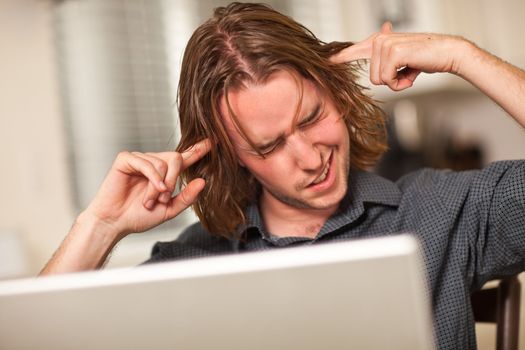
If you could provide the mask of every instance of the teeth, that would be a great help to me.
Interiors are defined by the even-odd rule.
[[[313,182],[313,184],[317,184],[325,180],[328,172],[329,168],[327,165],[324,171],[320,177]]]

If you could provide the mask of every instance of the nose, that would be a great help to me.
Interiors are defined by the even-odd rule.
[[[288,136],[287,145],[290,153],[294,159],[296,163],[302,170],[309,171],[318,171],[322,168],[323,164],[321,153],[312,141],[304,134],[300,132],[296,132]]]

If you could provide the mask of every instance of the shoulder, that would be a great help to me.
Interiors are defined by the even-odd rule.
[[[403,176],[396,182],[397,186],[404,192],[409,191],[426,191],[430,189],[434,189],[445,186],[459,186],[463,183],[471,181],[476,172],[476,170],[458,172],[445,169],[438,169],[424,168]]]
[[[464,190],[472,185],[495,185],[501,181],[503,177],[510,175],[518,178],[523,177],[525,169],[525,160],[508,160],[494,162],[482,169],[476,170],[460,171],[442,170],[426,168],[410,173],[400,178],[396,183],[399,188],[403,191],[410,190],[418,190],[446,188],[456,188],[459,190]]]
[[[500,161],[492,163],[482,169],[477,170],[461,171],[441,170],[425,168],[408,174],[400,178],[396,183],[402,193],[405,200],[419,202],[440,202],[448,206],[452,205],[451,210],[455,204],[460,205],[466,200],[479,202],[482,201],[490,201],[493,193],[507,187],[513,188],[518,187],[523,188],[525,184],[525,160],[513,160],[511,161]]]
[[[234,251],[234,243],[228,239],[214,235],[205,230],[200,222],[196,222],[185,229],[174,241],[166,242],[157,242],[153,247],[150,259],[145,263],[176,260],[209,256],[230,253]]]

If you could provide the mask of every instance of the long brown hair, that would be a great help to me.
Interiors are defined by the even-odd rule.
[[[206,185],[193,207],[204,227],[211,233],[229,238],[236,237],[246,220],[244,210],[248,204],[256,202],[259,184],[248,171],[239,165],[234,148],[223,124],[219,111],[220,98],[241,87],[244,82],[263,82],[276,70],[287,69],[312,81],[332,99],[345,121],[350,135],[351,165],[361,169],[372,167],[386,149],[386,133],[383,113],[373,100],[364,93],[364,88],[356,83],[360,67],[356,64],[332,64],[328,58],[353,43],[324,43],[306,28],[292,19],[263,4],[234,3],[215,9],[213,17],[197,28],[188,42],[183,59],[178,94],[181,136],[177,151],[183,151],[202,139],[211,138],[213,149],[199,162],[182,172],[182,179],[186,183],[197,177],[206,179]]]

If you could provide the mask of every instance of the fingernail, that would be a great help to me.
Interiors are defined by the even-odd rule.
[[[154,205],[154,201],[152,200],[150,200],[146,202],[145,207],[148,209],[152,209]]]
[[[163,181],[160,181],[159,184],[160,189],[164,190],[163,191],[167,190],[167,186],[165,185]]]

